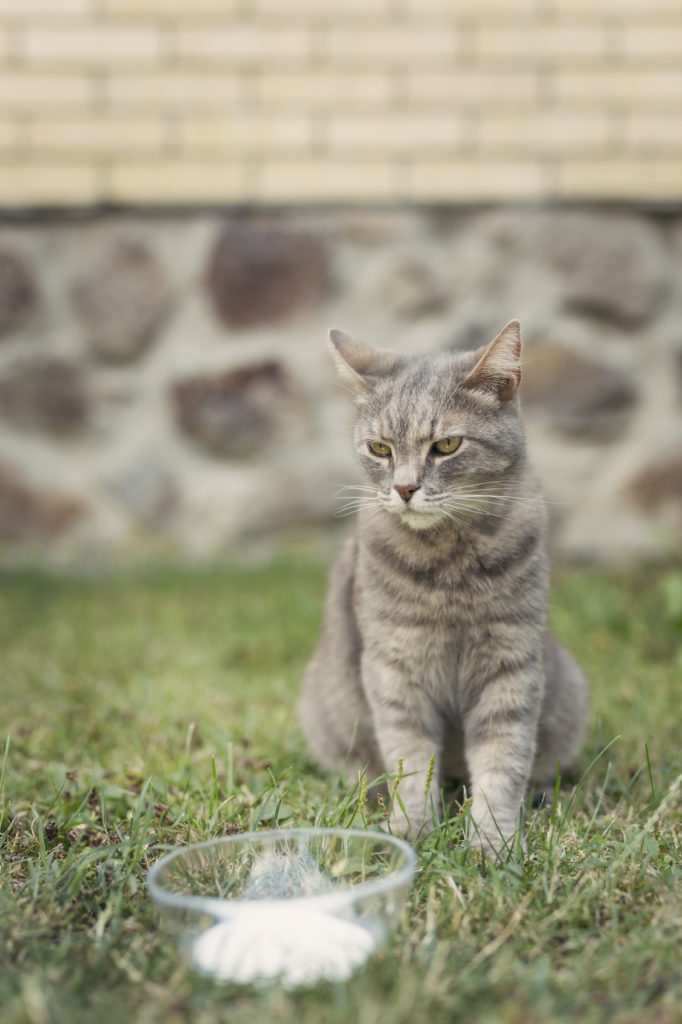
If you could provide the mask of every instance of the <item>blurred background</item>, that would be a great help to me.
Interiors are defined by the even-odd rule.
[[[59,561],[158,556],[210,558],[283,536],[323,534],[335,520],[337,486],[358,479],[349,438],[351,414],[323,343],[330,325],[377,344],[421,351],[483,345],[512,317],[520,317],[526,345],[523,397],[531,451],[552,505],[552,540],[559,556],[609,560],[680,555],[682,547],[682,6],[674,0],[0,0],[0,557],[5,563],[36,558]]]

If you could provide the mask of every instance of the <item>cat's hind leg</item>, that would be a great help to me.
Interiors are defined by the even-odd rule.
[[[366,771],[369,782],[383,773],[383,767],[376,743],[371,715],[360,680],[361,642],[354,614],[352,598],[355,546],[352,539],[341,551],[331,571],[325,609],[321,639],[305,670],[298,706],[299,719],[311,753],[321,767],[333,770],[345,769],[349,780],[357,780],[358,771]]]
[[[555,784],[558,763],[561,771],[571,768],[582,745],[587,715],[588,703],[587,683],[581,670],[571,654],[548,633],[545,644],[544,657],[546,681],[539,724],[535,765],[533,771],[533,780],[537,790],[552,790]]]

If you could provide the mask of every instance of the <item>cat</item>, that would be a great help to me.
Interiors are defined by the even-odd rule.
[[[393,801],[391,828],[413,840],[430,833],[439,817],[441,781],[447,776],[466,780],[471,794],[471,843],[495,856],[510,848],[530,781],[541,787],[553,785],[558,765],[567,769],[581,748],[587,709],[587,684],[575,660],[550,634],[546,621],[549,570],[546,549],[546,510],[540,487],[528,464],[520,411],[521,339],[519,322],[513,319],[484,349],[415,356],[376,348],[333,329],[328,338],[342,384],[353,393],[358,412],[353,441],[368,482],[350,502],[359,519],[331,570],[319,643],[305,671],[298,711],[311,753],[323,768],[366,771],[369,780],[401,769],[400,798]]]

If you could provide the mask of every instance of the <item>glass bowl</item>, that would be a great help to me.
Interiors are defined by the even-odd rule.
[[[345,980],[384,942],[397,920],[417,867],[414,850],[405,841],[379,831],[329,828],[291,828],[239,834],[180,848],[160,858],[147,875],[148,890],[179,939],[193,967],[220,980],[246,984],[276,980],[289,987],[310,984],[322,979]]]

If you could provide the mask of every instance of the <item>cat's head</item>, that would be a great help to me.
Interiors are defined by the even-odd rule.
[[[465,521],[482,512],[525,462],[525,445],[519,410],[518,389],[521,377],[521,343],[519,322],[513,319],[487,347],[474,351],[416,355],[380,350],[334,329],[330,333],[330,345],[342,382],[354,393],[358,414],[354,437],[357,454],[373,490],[364,502],[387,511],[415,530],[426,530],[448,521]]]

